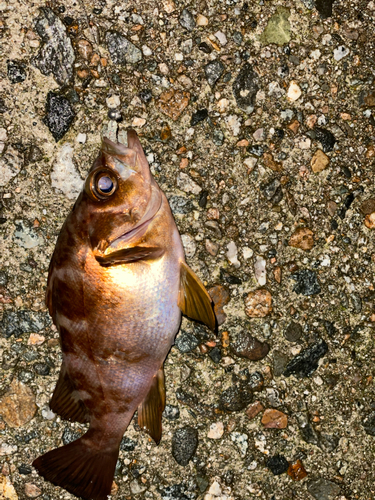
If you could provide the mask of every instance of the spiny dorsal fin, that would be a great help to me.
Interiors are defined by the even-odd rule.
[[[165,396],[164,373],[163,367],[162,366],[154,377],[149,391],[145,399],[138,407],[138,423],[141,429],[145,430],[153,439],[157,444],[160,442],[162,430],[162,426],[161,422],[162,416],[165,406]]]
[[[186,263],[181,262],[180,275],[180,285],[178,301],[178,305],[184,315],[201,322],[208,326],[212,331],[216,331],[216,319],[212,305],[212,301],[204,286],[196,274],[188,267]]]

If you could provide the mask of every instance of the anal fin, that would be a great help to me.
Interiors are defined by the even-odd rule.
[[[165,396],[164,373],[163,367],[162,366],[154,377],[149,391],[145,399],[138,407],[138,423],[141,429],[145,430],[153,439],[157,444],[160,442],[162,430],[162,426],[161,422],[162,416],[165,406]]]
[[[181,262],[180,277],[180,287],[178,299],[178,305],[184,315],[201,322],[208,326],[212,331],[216,331],[216,318],[213,309],[211,298],[197,275],[188,267],[186,263]]]
[[[69,377],[64,363],[62,363],[59,378],[50,403],[50,407],[53,412],[61,416],[63,419],[82,423],[89,422],[88,413],[86,408],[75,389]]]

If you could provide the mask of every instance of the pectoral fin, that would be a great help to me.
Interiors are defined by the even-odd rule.
[[[180,279],[180,287],[178,301],[178,305],[184,315],[203,323],[213,331],[216,329],[216,320],[212,305],[212,302],[210,297],[204,286],[196,274],[188,267],[186,263],[181,262]]]
[[[70,421],[83,423],[88,421],[88,413],[85,406],[74,387],[66,370],[64,362],[61,367],[59,378],[49,405],[52,411],[62,417],[62,418]]]
[[[164,374],[163,366],[161,367],[155,376],[147,396],[138,408],[138,423],[141,429],[145,430],[153,439],[158,444],[161,438],[162,428],[161,422],[162,416],[165,406],[165,397]]]
[[[134,246],[136,247],[122,249],[114,251],[109,254],[100,255],[100,254],[95,255],[96,259],[101,266],[111,266],[117,264],[125,264],[135,262],[142,260],[155,259],[161,257],[165,251],[159,247],[154,247]]]

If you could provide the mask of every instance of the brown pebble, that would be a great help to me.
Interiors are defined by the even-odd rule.
[[[249,145],[249,141],[245,139],[238,141],[236,145],[238,147],[247,147]]]
[[[117,494],[119,488],[115,481],[113,481],[111,487],[111,489],[110,494],[114,496],[115,495]]]
[[[273,409],[266,409],[263,415],[261,422],[265,428],[283,429],[287,427],[288,419],[287,415],[280,411]]]
[[[232,346],[232,350],[235,355],[239,357],[248,359],[252,361],[257,361],[262,359],[267,356],[269,350],[269,346],[267,343],[259,341],[254,337],[246,332],[242,331],[238,336],[236,342]]]
[[[56,338],[52,339],[49,339],[47,343],[48,347],[53,347],[58,346],[60,342],[59,343],[59,339],[55,339]]]
[[[107,58],[102,57],[100,58],[100,62],[102,66],[103,67],[105,68],[106,66],[107,68],[108,62]]]
[[[282,279],[282,275],[281,266],[280,268],[279,266],[275,268],[273,272],[274,272],[274,277],[276,281],[276,282],[280,284]]]
[[[184,169],[188,167],[189,161],[187,158],[182,158],[180,162],[179,168],[182,169]]]
[[[230,340],[228,331],[223,331],[221,334],[221,343],[223,348],[227,348],[230,344]]]
[[[93,77],[97,79],[101,76],[99,74],[98,71],[91,69],[90,72]]]
[[[232,419],[228,421],[227,426],[227,432],[231,432],[235,429],[237,424],[236,425],[236,420]]]
[[[161,140],[164,142],[168,141],[171,137],[172,136],[170,127],[169,127],[168,123],[164,123],[161,130],[160,135]]]
[[[91,66],[97,66],[99,64],[100,60],[100,56],[96,53],[94,53],[91,58],[90,63]]]
[[[200,344],[199,347],[199,349],[202,354],[206,354],[207,353],[209,349],[208,348],[205,344]]]
[[[30,498],[36,498],[40,496],[42,492],[37,486],[32,483],[26,483],[24,488],[25,492],[25,495]]]
[[[264,317],[268,315],[272,310],[272,297],[269,291],[264,289],[260,289],[249,293],[245,299],[245,313],[250,317]]]
[[[301,461],[299,460],[298,460],[294,463],[289,465],[288,471],[287,472],[290,477],[295,481],[299,481],[307,476],[307,473]]]
[[[371,107],[375,107],[375,91],[369,93],[364,97],[364,101],[366,105]]]
[[[90,72],[86,69],[80,69],[78,70],[77,71],[77,75],[80,79],[84,80],[88,78],[90,74]]]
[[[375,198],[370,198],[366,200],[360,205],[360,209],[361,211],[364,215],[368,215],[375,212]]]
[[[244,411],[250,420],[255,418],[258,414],[264,410],[264,407],[262,403],[258,401],[257,401],[253,403]]]
[[[298,120],[294,120],[288,125],[288,129],[289,129],[295,134],[297,133],[299,128],[300,124]]]
[[[208,239],[206,239],[205,242],[205,247],[207,251],[210,255],[215,256],[217,255],[219,249],[219,245],[216,243]]]
[[[29,422],[35,415],[37,408],[35,402],[35,396],[32,390],[21,382],[16,379],[14,379],[11,384],[10,389],[4,394],[0,400],[0,414],[8,425],[10,427],[14,428],[22,426]]]
[[[211,208],[207,210],[207,219],[210,220],[219,220],[220,216],[219,210],[216,208]]]
[[[265,166],[269,168],[274,171],[278,172],[282,171],[283,167],[281,163],[274,160],[272,154],[267,152],[263,154],[263,159]]]
[[[304,250],[304,251],[309,250],[314,246],[314,242],[313,233],[309,228],[298,228],[291,236],[289,240],[289,246],[290,246]]]
[[[325,169],[329,164],[330,160],[329,158],[322,150],[318,149],[313,156],[310,163],[313,172],[315,173],[319,173]]]
[[[230,300],[230,295],[228,289],[221,285],[217,285],[209,289],[208,292],[214,304],[214,310],[217,320],[219,326],[224,323],[226,319],[226,315],[223,308]]]
[[[171,89],[162,93],[159,98],[158,102],[158,106],[162,112],[173,120],[177,120],[187,106],[189,102],[190,98],[190,93],[184,91]]]
[[[327,210],[330,216],[333,217],[335,215],[337,208],[337,203],[332,200],[329,200],[327,203]]]
[[[367,215],[366,214],[365,220],[365,224],[367,228],[371,229],[375,229],[375,212],[372,213]]]
[[[93,50],[92,46],[90,42],[84,39],[82,39],[77,42],[77,48],[79,53],[84,59],[88,61],[91,57]]]

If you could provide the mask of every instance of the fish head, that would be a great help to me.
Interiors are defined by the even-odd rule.
[[[103,252],[112,246],[116,247],[116,241],[129,239],[136,229],[145,224],[155,216],[161,205],[161,191],[152,177],[148,163],[137,135],[134,130],[128,130],[128,146],[113,142],[106,138],[103,139],[101,150],[86,178],[82,195],[78,202],[84,206],[85,217],[92,249]]]

